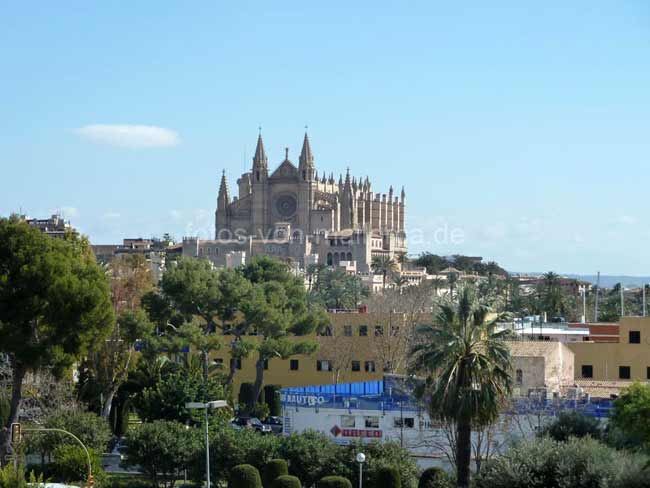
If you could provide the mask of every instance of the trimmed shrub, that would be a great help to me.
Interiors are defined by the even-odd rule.
[[[262,480],[264,488],[270,488],[274,480],[280,476],[284,475],[288,475],[288,467],[287,462],[283,459],[273,459],[265,464],[262,470]]]
[[[249,382],[245,382],[240,385],[240,388],[238,398],[239,408],[240,414],[249,412],[253,407],[255,403],[254,394],[254,384]]]
[[[289,475],[282,475],[275,479],[273,483],[272,488],[302,488],[302,485],[300,481],[297,477]]]
[[[437,467],[432,467],[424,470],[419,480],[418,484],[418,488],[446,488],[450,486],[450,482],[449,477],[445,471],[441,468]]]
[[[264,394],[264,402],[268,405],[269,409],[269,415],[274,416],[282,416],[282,407],[280,393],[280,385],[265,385],[263,390]]]
[[[259,471],[253,466],[249,464],[241,464],[233,468],[230,473],[230,477],[229,488],[261,488],[262,484]]]
[[[79,446],[67,445],[61,445],[56,447],[53,454],[54,458],[54,462],[50,463],[43,474],[54,479],[55,481],[68,482],[85,481],[88,476],[88,459],[85,450]],[[101,464],[101,458],[97,451],[90,449],[89,452],[91,460],[92,472],[93,476],[99,480],[105,477]]]
[[[340,476],[326,476],[317,482],[316,487],[319,488],[352,488],[352,484],[347,478]]]
[[[401,479],[399,471],[395,467],[391,466],[385,466],[378,469],[375,474],[374,478],[374,484],[375,488],[401,488]]]

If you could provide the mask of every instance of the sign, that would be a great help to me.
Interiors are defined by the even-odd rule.
[[[282,402],[285,404],[299,406],[314,406],[323,404],[326,400],[324,396],[308,395],[282,394]]]
[[[334,425],[330,430],[330,432],[334,437],[338,437],[340,435],[343,437],[366,438],[381,438],[383,434],[381,430],[361,429],[346,429],[348,428],[341,429],[338,425]]]

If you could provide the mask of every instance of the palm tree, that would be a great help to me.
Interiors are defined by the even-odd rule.
[[[396,271],[397,267],[397,263],[391,258],[387,255],[379,255],[373,257],[371,263],[371,268],[375,274],[381,274],[383,278],[383,290],[386,286],[386,279],[388,275]]]
[[[420,326],[416,331],[418,342],[412,349],[414,373],[426,373],[427,377],[424,392],[432,416],[451,422],[456,428],[456,447],[457,487],[469,486],[471,453],[471,435],[472,427],[488,425],[498,418],[500,410],[511,391],[511,362],[509,350],[505,341],[510,331],[496,331],[495,326],[499,316],[488,319],[489,307],[478,299],[474,287],[464,286],[459,289],[457,300],[442,304],[431,325]]]

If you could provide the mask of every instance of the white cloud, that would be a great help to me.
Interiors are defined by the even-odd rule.
[[[95,143],[119,147],[134,148],[168,147],[177,146],[180,142],[180,138],[177,132],[172,130],[156,126],[136,125],[98,124],[93,124],[74,129],[74,132],[81,137]]]

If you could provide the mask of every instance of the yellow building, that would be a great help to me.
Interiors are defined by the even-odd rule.
[[[650,379],[650,317],[623,317],[619,324],[618,340],[615,339],[611,342],[573,342],[566,345],[575,353],[575,380],[608,381],[632,381],[637,380],[644,381]]]
[[[382,314],[351,312],[329,313],[331,326],[320,335],[291,338],[297,341],[311,340],[319,344],[319,350],[311,355],[297,355],[287,360],[278,358],[270,360],[264,373],[264,383],[280,385],[284,387],[378,380],[382,378],[384,373],[402,372],[407,358],[408,340],[415,322],[408,314]],[[257,357],[254,352],[250,357],[240,360],[234,380],[234,393],[238,392],[241,382],[253,382],[255,378],[255,365]],[[229,348],[225,339],[223,348],[213,354],[214,360],[228,370],[230,361]],[[255,336],[247,336],[246,340],[255,341],[259,339]]]

